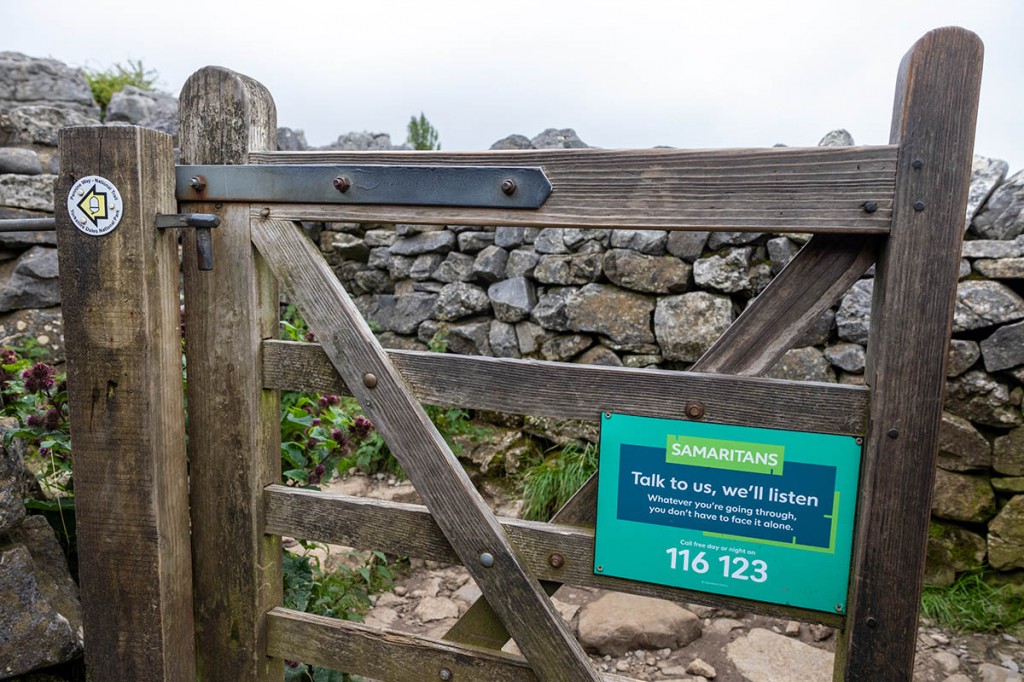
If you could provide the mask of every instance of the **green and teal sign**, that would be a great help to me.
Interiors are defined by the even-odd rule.
[[[608,414],[602,420],[597,523],[595,542],[595,572],[599,574],[829,612],[845,613],[861,447],[853,437]]]

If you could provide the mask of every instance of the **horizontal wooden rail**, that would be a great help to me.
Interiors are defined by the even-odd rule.
[[[515,655],[458,644],[388,629],[377,629],[358,623],[319,616],[276,607],[267,614],[267,648],[270,655],[382,680],[453,680],[457,682],[537,682],[538,678],[524,658]],[[600,677],[605,682],[631,682],[630,678],[606,673]],[[447,676],[443,676],[442,670],[448,670]]]
[[[376,164],[530,166],[543,168],[554,190],[541,209],[527,211],[506,209],[298,204],[276,204],[253,207],[256,212],[270,207],[270,217],[283,220],[360,221],[472,225],[549,226],[591,228],[668,229],[884,234],[890,230],[897,154],[896,146],[745,149],[735,150],[682,150],[662,149],[615,151],[597,149],[470,152],[263,152],[251,154],[251,164]]]
[[[704,405],[704,421],[767,428],[808,431],[844,435],[860,435],[865,431],[868,389],[856,386],[659,370],[608,367],[529,360],[518,360],[412,351],[388,350],[388,354],[419,400],[430,404],[568,419],[597,420],[602,412],[675,419],[685,418],[686,403],[696,400]],[[263,341],[263,385],[269,389],[351,394],[318,344],[279,341]]]
[[[458,557],[424,506],[272,485],[266,488],[266,533],[367,549],[447,563],[459,563]],[[500,518],[499,522],[532,574],[539,579],[578,586],[607,589],[675,601],[699,603],[760,614],[839,626],[845,621],[841,615],[692,591],[598,575],[593,572],[593,530],[572,526]],[[558,568],[551,567],[551,554],[559,554],[565,562]]]

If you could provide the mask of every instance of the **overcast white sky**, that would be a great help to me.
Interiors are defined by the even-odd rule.
[[[104,0],[0,0],[1,48],[99,69],[132,58],[159,72],[161,89],[177,94],[187,75],[209,63],[228,67],[264,82],[276,99],[279,124],[304,130],[310,144],[323,145],[352,130],[383,131],[401,143],[409,117],[423,111],[438,130],[445,150],[482,149],[512,132],[533,136],[547,127],[572,127],[590,145],[620,148],[668,145],[682,148],[814,145],[831,128],[847,127],[858,144],[886,144],[895,79],[900,59],[918,37],[936,26],[961,25],[978,33],[986,45],[986,60],[975,152],[1008,160],[1012,173],[1024,166],[1024,3],[1019,0],[807,1],[655,1],[463,0],[288,2],[214,0],[168,3]]]

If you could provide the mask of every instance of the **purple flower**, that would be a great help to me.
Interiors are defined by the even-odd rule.
[[[8,349],[4,349],[0,354],[0,364],[8,365],[13,364],[17,361],[17,356],[14,350]]]
[[[339,396],[333,394],[325,396],[327,401],[329,405],[335,406],[340,404],[341,400]]]
[[[373,429],[373,423],[362,415],[358,415],[355,419],[351,428],[351,433],[357,440],[361,440],[367,436]]]
[[[34,413],[29,415],[26,421],[28,426],[37,427],[42,426],[43,422],[43,417],[39,414]]]
[[[33,393],[52,388],[55,384],[54,377],[56,372],[55,368],[47,364],[40,362],[23,371],[22,376],[26,391]]]
[[[311,343],[316,341],[316,337],[314,333],[311,331],[306,333],[305,337],[304,337],[306,341]]]
[[[59,427],[61,419],[61,415],[58,409],[54,408],[50,408],[46,413],[42,421],[43,426],[48,430],[55,430]]]

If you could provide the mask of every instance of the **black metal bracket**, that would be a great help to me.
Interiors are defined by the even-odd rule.
[[[541,168],[469,166],[359,165],[185,165],[176,167],[176,198],[181,201],[232,201],[243,202],[434,206],[515,209],[535,209],[541,207],[552,191],[552,185]]]
[[[214,214],[192,213],[185,214],[156,214],[156,223],[157,229],[192,227],[196,228],[196,238],[197,268],[202,271],[209,271],[213,269],[213,260],[212,237],[209,229],[219,226],[220,222],[220,217]]]

